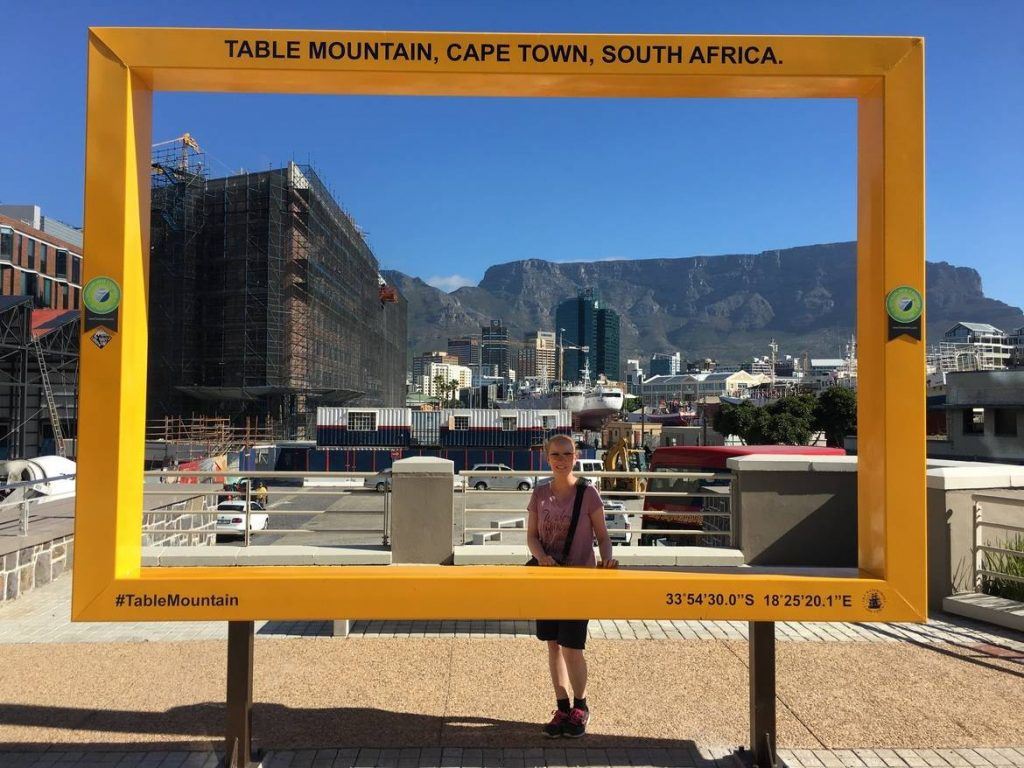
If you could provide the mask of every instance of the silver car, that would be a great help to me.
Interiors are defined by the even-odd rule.
[[[391,489],[392,475],[392,469],[388,468],[377,473],[376,475],[365,478],[364,483],[364,488],[373,488],[379,493],[383,493]]]
[[[477,490],[510,490],[529,491],[533,489],[534,483],[532,477],[512,477],[486,474],[490,472],[509,472],[513,471],[509,466],[502,464],[477,464],[472,468],[471,473],[466,479],[467,485]]]

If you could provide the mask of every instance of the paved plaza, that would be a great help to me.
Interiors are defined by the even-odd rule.
[[[348,638],[332,637],[332,621],[319,622],[262,622],[257,625],[254,724],[265,768],[461,766],[634,766],[739,767],[733,752],[748,741],[746,623],[686,621],[593,621],[588,647],[594,720],[583,742],[544,740],[537,731],[552,707],[543,648],[533,639],[531,621],[354,621]],[[942,616],[927,625],[778,623],[778,731],[784,762],[797,768],[980,768],[1024,765],[1024,636],[951,616]],[[0,768],[85,767],[204,768],[217,765],[224,722],[226,623],[135,623],[73,624],[68,620],[71,578],[63,577],[0,608]]]

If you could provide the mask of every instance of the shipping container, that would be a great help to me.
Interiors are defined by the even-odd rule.
[[[317,444],[324,446],[358,446],[401,447],[410,445],[411,410],[407,408],[356,408],[318,407],[317,412]]]
[[[383,450],[376,448],[331,448],[292,444],[278,449],[278,464],[275,469],[281,471],[377,472],[391,467],[395,460],[418,456],[433,456],[452,460],[455,473],[471,469],[478,464],[502,463],[517,471],[547,472],[549,469],[542,449],[435,448],[419,447]],[[588,448],[578,450],[580,458],[595,458],[595,450]]]

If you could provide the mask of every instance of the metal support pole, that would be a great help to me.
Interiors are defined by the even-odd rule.
[[[983,511],[981,502],[974,502],[973,531],[973,569],[972,588],[980,594],[983,590],[983,579],[981,571],[985,569],[984,547],[983,524]]]
[[[227,701],[226,752],[224,765],[228,768],[250,768],[258,764],[253,762],[252,739],[253,664],[254,652],[254,621],[228,621]]]
[[[251,495],[252,477],[246,481],[245,488],[245,504],[244,527],[244,547],[250,546],[251,514]]]
[[[753,764],[757,768],[773,768],[777,765],[776,744],[776,676],[775,623],[770,621],[755,621],[748,624],[749,654],[750,741]]]

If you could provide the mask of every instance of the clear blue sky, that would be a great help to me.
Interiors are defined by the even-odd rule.
[[[448,287],[478,280],[490,264],[531,257],[563,261],[748,252],[855,238],[855,109],[847,101],[658,101],[439,99],[158,94],[155,104],[155,141],[191,132],[206,149],[213,174],[309,160],[364,229],[382,264]],[[181,2],[155,5],[133,2],[17,3],[5,10],[0,168],[0,202],[38,202],[50,216],[81,223],[86,29],[89,25],[208,26],[496,31],[921,35],[926,37],[928,258],[978,269],[987,294],[1019,306],[1024,304],[1024,151],[1024,2],[660,2],[315,2]]]

